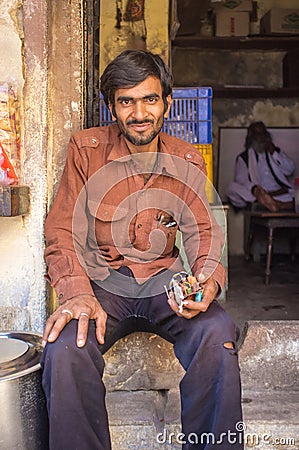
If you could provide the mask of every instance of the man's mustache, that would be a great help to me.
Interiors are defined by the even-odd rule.
[[[153,123],[155,122],[151,119],[145,119],[141,121],[139,121],[135,119],[131,119],[126,122],[126,125],[141,125],[147,123],[155,124]]]

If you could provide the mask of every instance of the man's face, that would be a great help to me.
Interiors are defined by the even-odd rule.
[[[252,146],[255,151],[259,153],[262,153],[266,151],[268,147],[271,140],[270,136],[262,130],[257,130],[254,134],[252,140]]]
[[[166,112],[164,112],[164,103],[162,97],[162,87],[159,79],[149,75],[142,83],[130,88],[122,88],[115,91],[115,107],[114,116],[122,133],[129,142],[136,146],[146,145],[153,141],[160,131],[163,125],[164,117],[167,117],[171,102],[171,96],[167,97],[168,103],[168,107]],[[110,105],[110,110],[112,113],[112,108]]]

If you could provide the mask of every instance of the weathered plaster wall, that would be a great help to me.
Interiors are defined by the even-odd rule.
[[[121,20],[119,28],[116,28],[116,3],[109,0],[101,0],[100,5],[100,74],[108,63],[122,51],[126,49],[139,49],[148,50],[158,54],[163,58],[165,62],[168,62],[169,45],[168,36],[169,0],[147,0],[145,3],[144,20],[132,22]],[[123,19],[126,11],[126,2],[118,2]]]
[[[50,207],[57,191],[64,166],[67,153],[67,148],[71,133],[84,127],[85,102],[84,104],[86,86],[85,81],[85,66],[84,23],[84,13],[83,8],[84,0],[71,0],[67,2],[49,1],[49,48],[48,71],[48,127],[49,131],[47,153],[47,211]],[[48,301],[48,308],[50,312],[56,308],[57,300],[54,291],[50,289]]]
[[[187,49],[179,48],[174,48],[173,55],[173,73],[176,84],[182,86],[191,86],[200,79],[201,86],[208,86],[241,85],[264,86],[270,88],[275,88],[282,87],[282,62],[285,52],[279,51],[267,51],[267,52],[252,50],[246,52],[227,50],[201,50],[194,48]]]
[[[21,12],[20,8],[22,2],[19,0],[0,0],[0,46],[1,50],[0,57],[0,81],[4,81],[9,80],[14,81],[19,84],[21,89],[23,85],[22,62],[21,58],[22,46],[22,36],[23,32],[20,21]]]
[[[40,296],[40,292],[36,290],[35,272],[40,264],[30,241],[35,234],[36,224],[32,223],[29,225],[28,219],[23,220],[22,217],[8,218],[0,217],[0,290],[1,294],[0,303],[0,329],[29,329],[34,326],[31,322],[31,309],[37,310],[33,305]],[[23,34],[21,1],[16,0],[0,1],[0,82],[12,81],[16,86],[21,105],[23,105],[22,96],[24,83],[22,50]],[[27,183],[31,177],[31,171],[28,167],[27,176],[22,173],[22,182]],[[22,157],[25,161],[24,146],[22,144]],[[31,207],[35,210],[33,201]],[[39,317],[44,314],[40,311]]]
[[[84,89],[82,79],[84,71],[84,64],[82,38],[83,34],[83,13],[81,0],[72,0],[67,2],[35,0],[0,0],[0,80],[14,80],[18,83],[22,117],[22,143],[21,182],[30,186],[30,213],[24,217],[4,218],[0,217],[0,329],[5,330],[13,329],[28,330],[42,332],[49,304],[47,288],[44,278],[45,269],[43,257],[44,244],[43,227],[47,210],[51,202],[63,168],[68,141],[71,133],[82,126],[84,106],[82,101]]]
[[[67,2],[55,1],[49,3],[49,15],[51,19],[49,26],[49,59],[48,76],[49,82],[48,86],[49,114],[48,171],[48,206],[50,206],[58,187],[66,156],[67,146],[71,133],[83,127],[84,113],[85,106],[83,101],[85,90],[84,78],[85,76],[83,38],[83,0],[72,0]]]

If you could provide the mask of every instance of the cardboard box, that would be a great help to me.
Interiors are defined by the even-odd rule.
[[[215,16],[215,35],[220,37],[243,36],[248,36],[249,32],[250,18],[249,12],[237,11],[229,11],[222,9],[217,10]]]
[[[236,11],[244,11],[251,12],[252,10],[252,0],[222,0],[221,2],[217,2],[215,6],[215,10],[222,8],[225,8],[225,10]]]
[[[276,8],[272,8],[262,17],[260,29],[261,29],[261,34],[299,34],[299,9],[290,9]]]

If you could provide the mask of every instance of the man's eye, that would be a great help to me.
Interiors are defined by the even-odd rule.
[[[152,97],[148,97],[144,100],[148,103],[153,104],[157,102],[158,100],[158,98],[154,96]]]
[[[125,100],[121,100],[120,103],[121,105],[125,106],[129,106],[133,104],[133,100],[127,99],[123,99]]]

